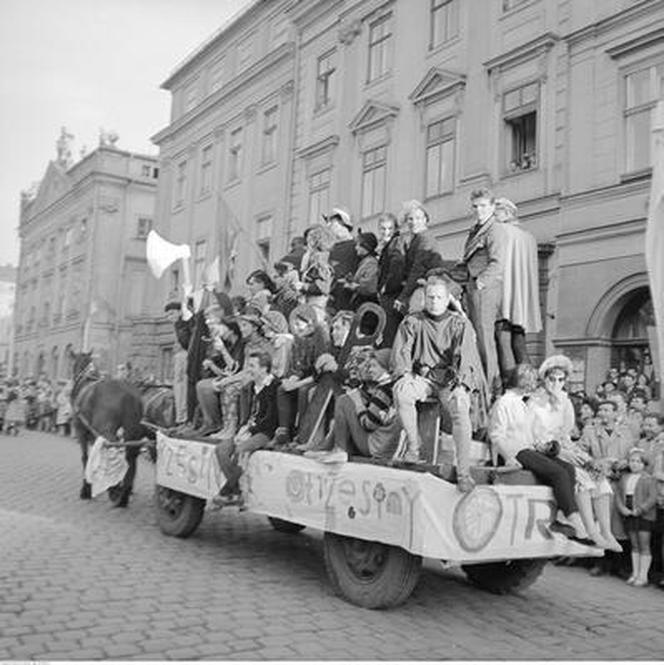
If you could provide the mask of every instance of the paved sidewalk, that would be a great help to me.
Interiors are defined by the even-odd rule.
[[[232,509],[206,515],[196,534],[186,540],[165,537],[157,528],[153,505],[154,468],[145,460],[140,462],[136,491],[128,509],[113,509],[103,495],[90,502],[79,501],[80,466],[78,446],[71,440],[26,431],[16,438],[0,435],[0,660],[155,659],[249,659],[328,660],[378,659],[661,659],[664,651],[664,593],[656,588],[636,589],[615,578],[591,578],[584,569],[547,567],[537,583],[520,595],[500,597],[472,588],[459,570],[444,571],[434,562],[428,562],[416,591],[406,605],[390,611],[362,610],[334,596],[325,575],[320,534],[308,529],[295,536],[275,532],[264,518]]]

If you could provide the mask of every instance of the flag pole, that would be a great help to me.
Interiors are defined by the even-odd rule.
[[[664,377],[664,101],[659,101],[652,113],[652,175],[645,240],[645,256],[655,320],[655,333],[651,338],[655,343],[651,349],[652,360],[660,390]],[[663,398],[659,393],[660,404]]]

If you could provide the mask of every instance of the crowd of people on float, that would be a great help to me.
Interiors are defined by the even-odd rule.
[[[37,379],[29,378],[22,380],[7,377],[0,380],[0,432],[16,435],[25,428],[49,432],[56,432],[64,436],[69,436],[71,429],[71,418],[72,414],[70,400],[71,382],[66,380],[52,381],[44,374]]]
[[[629,582],[642,587],[651,563],[649,534],[664,510],[662,421],[654,401],[652,365],[638,373],[625,367],[612,371],[593,397],[567,390],[572,373],[571,361],[562,355],[549,358],[537,369],[531,366],[525,335],[541,331],[536,240],[519,222],[516,205],[483,189],[471,193],[473,220],[460,259],[443,259],[429,230],[430,216],[421,202],[408,201],[399,217],[387,212],[378,219],[378,236],[356,229],[347,210],[336,208],[292,242],[289,253],[274,264],[274,271],[255,270],[246,279],[247,295],[233,297],[209,287],[198,310],[190,298],[165,306],[179,344],[173,363],[177,426],[172,435],[217,438],[216,455],[228,481],[215,501],[218,506],[242,502],[238,482],[248,453],[266,448],[295,452],[329,463],[342,462],[355,455],[416,465],[429,462],[418,425],[418,404],[437,400],[444,425],[454,440],[456,486],[462,493],[473,489],[471,440],[483,440],[492,447],[495,463],[529,470],[552,487],[560,512],[549,528],[571,539],[618,554],[628,533],[634,572]],[[355,313],[362,304],[370,303],[383,331],[373,337],[359,324]]]

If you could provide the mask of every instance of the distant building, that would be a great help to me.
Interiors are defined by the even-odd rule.
[[[21,376],[45,373],[52,378],[70,375],[72,354],[83,349],[93,349],[103,370],[112,371],[117,363],[125,360],[129,351],[132,322],[147,310],[145,240],[152,225],[158,168],[155,157],[127,152],[116,148],[117,135],[102,134],[99,147],[75,164],[71,164],[70,136],[64,130],[57,144],[58,158],[50,162],[40,183],[30,192],[22,194],[19,231],[21,244],[15,310],[15,365]]]
[[[162,86],[172,92],[172,122],[155,137],[165,174],[158,191],[158,228],[169,240],[191,244],[196,282],[200,285],[205,265],[218,255],[225,266],[236,252],[234,290],[240,290],[248,270],[273,261],[292,239],[336,204],[346,206],[362,230],[375,230],[380,211],[399,211],[403,200],[418,198],[428,207],[444,259],[459,259],[469,224],[469,193],[484,185],[518,203],[522,224],[536,236],[540,247],[541,299],[546,330],[529,341],[535,360],[555,350],[570,354],[575,364],[574,387],[594,388],[610,365],[624,362],[641,368],[647,361],[652,314],[644,258],[644,233],[650,178],[650,110],[664,92],[664,3],[657,0],[425,0],[299,0],[266,2],[257,0],[182,63]],[[155,308],[180,286],[178,267],[155,288]]]
[[[11,361],[13,341],[13,320],[15,295],[16,277],[17,271],[16,267],[9,265],[0,266],[0,376],[11,372]]]

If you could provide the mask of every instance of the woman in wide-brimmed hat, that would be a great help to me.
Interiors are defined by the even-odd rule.
[[[571,434],[575,426],[575,415],[572,403],[564,388],[573,368],[571,360],[563,355],[555,355],[546,359],[540,367],[538,373],[543,386],[530,397],[528,407],[531,415],[535,448],[553,456],[557,455],[574,466],[576,479],[575,496],[588,536],[601,548],[616,551],[623,550],[611,532],[610,523],[610,510],[612,491],[607,479],[599,471],[590,455],[571,439]],[[596,525],[595,516],[599,522],[599,530]],[[593,513],[593,502],[596,508]]]

